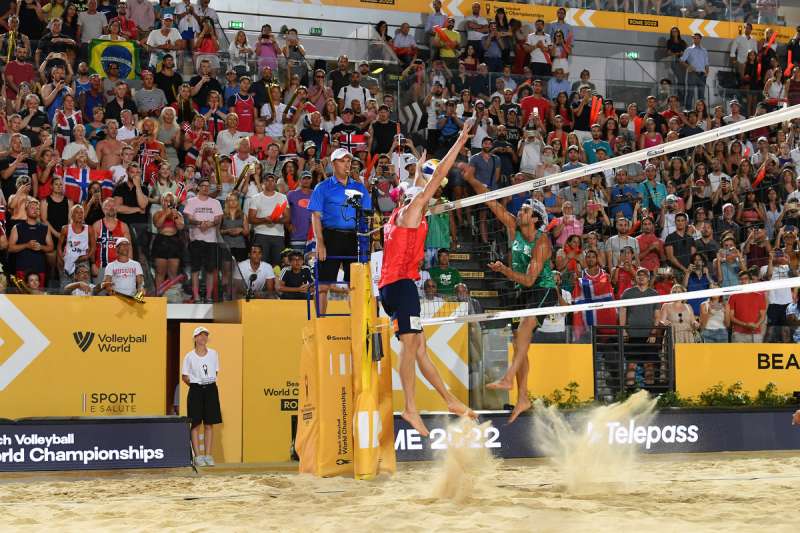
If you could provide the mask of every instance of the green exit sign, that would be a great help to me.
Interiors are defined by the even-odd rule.
[[[322,27],[313,27],[309,29],[309,35],[314,36],[322,36],[323,32]]]
[[[635,60],[639,59],[639,52],[637,51],[629,51],[625,53],[625,58]]]
[[[229,21],[229,29],[241,30],[244,26],[242,21]]]

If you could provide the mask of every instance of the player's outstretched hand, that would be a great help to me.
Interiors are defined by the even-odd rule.
[[[476,121],[475,117],[470,117],[465,120],[461,132],[461,136],[469,136],[471,131],[475,125]]]
[[[792,421],[792,425],[800,425],[800,409],[799,409],[793,414]]]
[[[488,264],[488,266],[492,271],[497,272],[501,272],[505,266],[504,262],[499,261],[495,261]]]

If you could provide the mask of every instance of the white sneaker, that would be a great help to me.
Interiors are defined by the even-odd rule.
[[[207,466],[207,464],[206,457],[202,455],[199,455],[195,457],[194,462],[195,466],[199,467],[203,466]]]
[[[208,455],[207,455],[205,456],[204,457],[206,466],[215,466],[215,462],[212,456]]]

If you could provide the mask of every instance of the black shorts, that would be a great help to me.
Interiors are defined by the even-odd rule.
[[[769,326],[789,326],[786,314],[786,310],[789,304],[769,304],[767,308],[767,317]]]
[[[338,230],[330,229],[323,229],[323,237],[326,249],[326,253],[327,257],[348,257],[352,259],[330,259],[319,263],[318,270],[318,275],[320,283],[333,283],[337,281],[340,265],[344,270],[344,280],[349,282],[350,276],[350,270],[349,265],[355,261],[357,254],[357,239],[355,231]]]
[[[190,242],[189,247],[191,266],[191,272],[198,272],[202,270],[208,272],[212,272],[217,269],[218,262],[219,248],[216,243],[210,243],[203,241],[196,240]]]
[[[193,427],[201,423],[208,425],[222,423],[222,418],[218,390],[216,383],[204,385],[194,383],[190,384],[187,399],[187,415],[191,419]]]
[[[521,291],[519,297],[519,303],[522,308],[533,309],[558,306],[558,289],[554,288],[532,287],[534,288],[526,288]],[[539,325],[544,321],[545,315],[536,317]]]
[[[153,257],[159,259],[178,259],[182,258],[183,247],[180,235],[176,235],[169,236],[158,234],[155,238],[153,243],[152,252]]]
[[[421,319],[420,320],[421,310],[419,294],[415,282],[409,279],[402,279],[380,288],[380,297],[382,306],[391,319],[394,332],[398,337],[402,334],[422,332]]]

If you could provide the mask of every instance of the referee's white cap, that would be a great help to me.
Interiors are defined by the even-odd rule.
[[[208,329],[202,326],[199,326],[195,328],[193,333],[193,337],[195,337],[203,333],[208,334],[210,333]]]
[[[332,153],[331,157],[331,161],[335,161],[339,159],[342,159],[349,156],[352,160],[352,155],[347,149],[343,148],[338,148]]]

